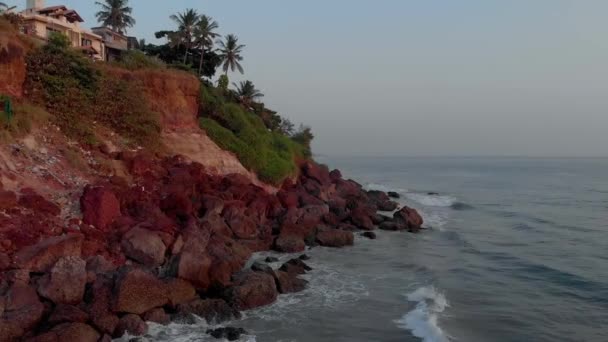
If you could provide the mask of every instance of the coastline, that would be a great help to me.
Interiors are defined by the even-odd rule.
[[[393,211],[398,207],[385,192],[366,190],[356,182],[344,179],[338,170],[333,171],[312,162],[304,162],[297,181],[286,181],[276,194],[271,195],[241,175],[214,176],[206,173],[202,164],[184,162],[180,156],[157,161],[138,154],[125,161],[135,181],[131,188],[118,177],[86,187],[80,201],[84,222],[72,221],[72,227],[49,234],[39,229],[40,236],[13,246],[13,253],[6,253],[2,276],[4,307],[0,328],[2,341],[23,340],[41,341],[73,339],[85,341],[109,340],[127,334],[134,336],[143,335],[147,330],[146,321],[167,324],[172,321],[188,322],[194,314],[211,322],[220,322],[241,316],[241,312],[272,304],[280,294],[299,292],[307,286],[299,276],[309,270],[304,259],[292,259],[275,271],[264,264],[256,263],[249,269],[242,269],[253,253],[272,250],[284,253],[303,253],[307,247],[321,246],[337,248],[352,245],[355,233],[374,238],[373,229],[419,231],[423,220],[415,210],[405,207],[397,210],[392,218],[378,214],[378,210]],[[2,208],[15,214],[13,218],[15,228],[34,215],[50,223],[58,214],[57,207],[28,189],[18,194],[4,191],[4,198],[15,198]],[[222,336],[234,331],[208,332]]]

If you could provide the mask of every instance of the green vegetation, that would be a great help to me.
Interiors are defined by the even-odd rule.
[[[25,87],[35,103],[46,107],[52,115],[52,120],[69,136],[85,144],[94,145],[96,141],[94,126],[95,122],[108,126],[134,143],[149,146],[156,146],[159,141],[160,127],[157,116],[150,111],[139,86],[136,80],[124,80],[108,75],[103,68],[97,66],[83,55],[69,47],[69,42],[63,34],[53,34],[49,39],[49,43],[29,54],[27,60],[28,75]]]
[[[244,82],[240,82],[240,84],[234,84],[236,90],[236,94],[239,98],[241,102],[245,104],[249,104],[265,95],[259,91],[254,85],[251,81],[248,80]]]
[[[112,63],[115,65],[129,70],[150,69],[166,69],[167,65],[161,60],[159,58],[146,55],[145,53],[139,50],[129,50],[122,54],[119,61]]]
[[[233,73],[237,69],[242,75],[244,72],[244,70],[240,63],[243,59],[242,55],[242,49],[246,46],[239,44],[238,39],[235,35],[231,34],[226,36],[225,41],[220,41],[219,44],[220,46],[218,50],[219,52],[219,56],[222,62],[222,67],[226,76],[230,69]]]
[[[96,13],[96,16],[98,20],[102,25],[110,27],[114,30],[122,34],[125,33],[126,29],[135,25],[135,19],[131,16],[132,12],[132,8],[128,6],[128,0],[105,0],[102,2],[98,1],[94,4],[101,6],[101,10]]]
[[[31,132],[32,128],[37,125],[41,125],[48,121],[50,114],[43,108],[26,103],[15,103],[13,109],[13,114],[10,118],[0,111],[0,140],[7,141],[24,136]]]

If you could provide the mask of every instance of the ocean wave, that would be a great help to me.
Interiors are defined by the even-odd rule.
[[[165,341],[170,342],[206,342],[219,341],[206,333],[207,330],[222,327],[230,326],[230,324],[222,325],[209,325],[205,320],[198,318],[196,323],[191,325],[172,323],[166,326],[153,323],[148,323],[149,327],[148,332],[145,336],[141,337],[125,336],[115,341],[123,342],[135,340],[145,342],[161,342]],[[244,335],[236,342],[256,342],[256,335]],[[235,326],[238,326],[238,322],[234,322]]]
[[[403,193],[407,192],[407,189],[404,189],[389,187],[383,184],[375,183],[368,183],[364,185],[364,189],[368,191],[373,190],[381,191],[386,192],[392,192]]]
[[[438,291],[433,285],[419,288],[415,291],[407,295],[408,301],[417,303],[415,308],[402,317],[401,319],[396,321],[397,327],[411,331],[413,335],[420,338],[425,342],[448,342],[450,339],[439,326],[438,321],[438,315],[444,311],[449,305],[444,295]]]
[[[404,195],[409,199],[426,206],[437,207],[450,207],[457,202],[456,198],[446,195],[431,195],[424,193],[419,193],[409,192]]]

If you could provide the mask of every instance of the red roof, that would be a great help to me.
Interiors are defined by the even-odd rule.
[[[65,6],[62,5],[58,6],[52,6],[48,7],[38,10],[38,13],[42,14],[53,15],[51,14],[64,15],[71,23],[76,21],[80,22],[84,22],[81,16],[74,10],[69,9]]]

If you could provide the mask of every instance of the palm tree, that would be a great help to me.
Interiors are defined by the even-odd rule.
[[[265,95],[255,88],[254,84],[248,80],[244,82],[242,80],[239,84],[233,83],[236,89],[236,93],[237,95],[243,103],[247,104],[256,100],[264,96]]]
[[[195,34],[196,42],[200,48],[201,52],[200,60],[199,65],[199,76],[201,75],[202,71],[205,48],[212,48],[215,39],[220,35],[213,31],[219,28],[219,24],[214,20],[210,17],[206,15],[201,15],[198,23],[195,28]]]
[[[241,57],[242,49],[246,46],[238,44],[238,39],[236,35],[230,34],[226,36],[225,41],[219,41],[220,48],[218,49],[219,53],[219,57],[221,58],[223,65],[223,70],[227,76],[229,68],[233,73],[237,69],[242,75],[244,72],[243,68],[239,62],[243,60],[242,55]]]
[[[126,32],[126,28],[135,26],[136,20],[131,16],[132,12],[132,8],[128,6],[128,0],[105,0],[102,2],[97,0],[94,4],[101,6],[101,10],[96,13],[97,20],[105,26],[109,26],[114,30],[122,34]]]
[[[170,17],[178,26],[178,31],[175,32],[180,35],[181,41],[186,48],[186,52],[184,58],[184,65],[187,61],[187,56],[191,47],[192,47],[195,27],[199,20],[199,15],[195,9],[188,9],[182,13],[175,14]]]

